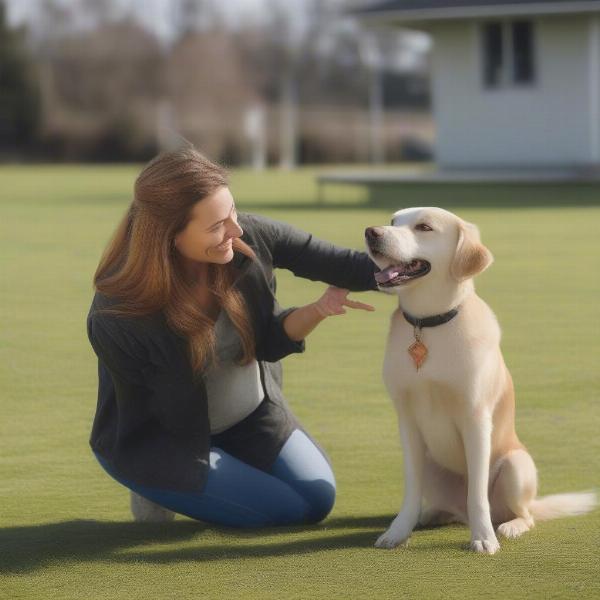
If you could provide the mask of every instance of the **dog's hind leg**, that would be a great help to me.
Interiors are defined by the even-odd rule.
[[[495,479],[491,479],[492,485],[490,496],[490,501],[493,523],[500,523],[496,532],[506,538],[517,538],[534,526],[534,520],[529,510],[529,505],[536,495],[537,491],[537,471],[532,458],[526,450],[518,449],[510,452],[497,461],[492,470],[497,473]]]

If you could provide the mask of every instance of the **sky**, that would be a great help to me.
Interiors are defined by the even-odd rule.
[[[172,33],[172,26],[177,6],[177,2],[173,0],[115,0],[114,4],[119,7],[120,13],[134,12],[137,18],[149,28],[154,31],[163,39],[168,39]],[[216,3],[227,22],[234,26],[239,23],[258,22],[264,19],[267,4],[266,0],[228,0]],[[27,21],[35,20],[36,10],[44,0],[4,0],[7,7],[7,14],[9,23],[17,25]],[[288,0],[287,5],[289,10],[301,14],[302,0]],[[54,0],[58,3],[64,5],[77,4],[79,0]]]
[[[176,31],[175,27],[178,3],[182,0],[111,0],[116,7],[115,18],[133,13],[135,18],[167,44],[172,40]],[[212,0],[232,28],[239,24],[259,23],[264,21],[268,14],[269,0]],[[45,0],[4,0],[8,10],[7,14],[9,22],[16,25],[25,22],[31,22],[33,32],[39,31],[42,26],[36,18],[40,6]],[[410,68],[430,46],[429,38],[423,34],[412,33],[409,42],[412,51],[407,51],[395,57],[398,69]],[[279,0],[291,14],[290,42],[301,39],[305,23],[303,6],[306,6],[306,0]],[[58,3],[66,6],[79,4],[86,0],[53,0]],[[340,3],[341,0],[319,0],[323,2]],[[86,23],[79,23],[84,28]],[[390,56],[386,61],[390,63]],[[90,0],[93,2],[102,0]]]

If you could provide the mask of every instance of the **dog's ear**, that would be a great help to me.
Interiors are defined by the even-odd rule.
[[[461,281],[471,278],[482,272],[492,264],[493,260],[493,256],[489,250],[481,243],[479,231],[476,225],[463,221],[459,222],[459,235],[455,254],[450,269],[452,275],[456,280]]]

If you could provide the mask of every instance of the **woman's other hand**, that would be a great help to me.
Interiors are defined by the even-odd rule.
[[[324,293],[314,304],[317,311],[323,317],[345,314],[347,312],[345,307],[369,311],[371,312],[375,310],[373,306],[348,299],[349,290],[333,286],[329,286]]]
[[[292,311],[285,319],[283,323],[284,330],[290,339],[297,341],[303,340],[317,325],[327,317],[346,313],[346,307],[370,311],[375,311],[374,307],[363,303],[350,300],[347,297],[349,290],[330,286],[321,297],[317,301]]]

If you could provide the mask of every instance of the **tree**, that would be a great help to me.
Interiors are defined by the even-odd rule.
[[[25,43],[25,29],[10,30],[6,20],[6,11],[4,3],[0,1],[0,148],[3,152],[18,153],[31,148],[37,139],[40,120],[40,102],[39,93],[35,80],[34,66]]]
[[[61,154],[66,158],[106,160],[144,160],[156,151],[156,135],[155,128],[158,97],[163,85],[163,64],[160,46],[154,35],[129,19],[123,19],[118,21],[101,19],[90,31],[73,31],[58,39],[48,41],[42,46],[45,51],[39,58],[43,76],[44,117],[42,138],[47,152]]]
[[[167,96],[171,102],[177,129],[199,146],[211,157],[231,163],[237,163],[241,159],[245,110],[254,103],[255,97],[250,88],[231,37],[218,28],[211,31],[185,33],[172,47],[167,60],[166,68]]]

